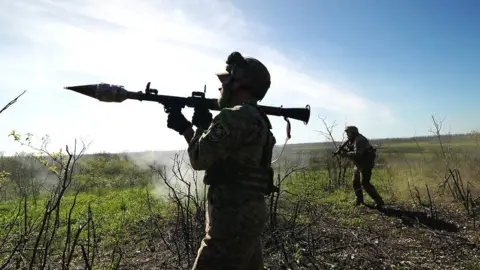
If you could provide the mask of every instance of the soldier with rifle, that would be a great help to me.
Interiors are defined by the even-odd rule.
[[[385,204],[382,198],[371,183],[372,171],[375,165],[376,153],[376,149],[370,144],[368,139],[359,133],[357,126],[348,126],[344,129],[347,135],[347,139],[338,149],[334,154],[334,156],[339,155],[348,158],[354,162],[353,186],[356,197],[356,205],[364,204],[362,186],[370,197],[375,201],[377,207],[381,207]]]

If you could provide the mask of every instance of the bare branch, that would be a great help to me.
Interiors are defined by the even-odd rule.
[[[17,102],[18,99],[25,93],[26,93],[26,91],[25,89],[22,93],[12,100],[0,110],[0,114],[12,105]]]

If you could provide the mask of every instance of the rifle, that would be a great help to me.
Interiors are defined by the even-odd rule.
[[[146,86],[145,92],[140,91],[138,92],[127,91],[123,86],[103,83],[65,87],[65,89],[71,90],[88,96],[103,101],[100,97],[100,93],[107,93],[115,97],[115,102],[120,103],[127,99],[132,99],[142,101],[152,101],[160,103],[164,105],[164,109],[166,113],[172,112],[174,110],[180,110],[186,106],[194,108],[201,107],[216,111],[220,111],[217,99],[205,98],[206,86],[203,92],[194,91],[190,97],[183,97],[164,95],[159,95],[157,89],[150,88],[150,82],[148,82]],[[287,118],[291,118],[302,121],[307,125],[310,117],[310,106],[308,105],[304,108],[289,108],[266,106],[259,105],[258,108],[268,115],[279,116],[284,117],[288,122]]]
[[[336,150],[338,151],[332,152],[333,156],[334,157],[335,157],[340,153],[345,151],[345,149],[344,149],[347,145],[349,141],[347,140]]]

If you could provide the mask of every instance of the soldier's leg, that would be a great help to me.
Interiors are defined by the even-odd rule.
[[[207,234],[203,239],[193,266],[192,270],[214,270],[218,269],[233,270],[252,270],[263,269],[263,261],[261,248],[257,239],[243,236],[223,237],[213,237]]]
[[[262,250],[260,239],[260,238],[255,242],[257,243],[253,254],[248,265],[246,266],[245,270],[262,270],[264,269],[263,264],[264,264]]]
[[[371,198],[375,201],[377,205],[381,206],[384,205],[384,201],[375,188],[371,183],[372,169],[371,167],[366,167],[368,168],[363,168],[359,171],[361,171],[361,183],[366,192],[368,193]]]
[[[234,207],[212,203],[211,194],[207,205],[206,222],[206,236],[202,239],[201,246],[198,251],[192,270],[201,270],[205,269],[214,270],[216,269],[239,270],[247,269],[249,263],[264,265],[260,256],[259,260],[259,251],[261,256],[261,248],[259,245],[259,240],[263,225],[267,217],[266,208],[264,204],[256,205],[247,203],[242,203],[243,208],[239,206]]]
[[[353,187],[356,197],[356,204],[362,204],[364,203],[362,187],[361,183],[361,179],[360,172],[357,167],[357,166],[354,167],[353,176]]]

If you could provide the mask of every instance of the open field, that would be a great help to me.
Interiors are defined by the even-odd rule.
[[[280,161],[275,165],[281,192],[266,198],[270,208],[270,219],[263,238],[265,269],[480,269],[480,169],[478,165],[480,150],[474,136],[456,135],[449,141],[442,137],[442,145],[437,138],[373,140],[378,145],[379,159],[372,181],[388,205],[381,210],[368,206],[355,207],[351,183],[351,165],[348,161],[331,157],[332,143],[288,145]],[[37,155],[20,155],[0,158],[0,265],[5,269],[167,269],[190,269],[204,230],[205,193],[200,174],[194,173],[179,153],[135,153],[83,155],[79,153],[49,153],[40,148]],[[174,156],[175,160],[167,164],[160,164],[168,156]],[[367,204],[372,204],[371,199],[365,194]]]

